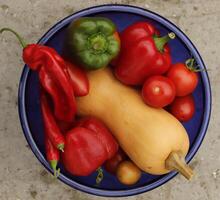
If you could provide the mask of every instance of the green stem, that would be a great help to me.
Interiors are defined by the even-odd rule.
[[[8,31],[12,33],[16,36],[20,43],[23,48],[24,48],[28,45],[27,44],[24,40],[18,33],[13,30],[9,28],[3,28],[1,29],[0,30],[0,34],[4,32],[4,31]]]
[[[188,69],[192,70],[194,67],[194,63],[195,59],[193,58],[189,58],[191,59],[187,59],[185,62],[185,66],[186,65]]]
[[[175,34],[172,32],[169,33],[169,34],[162,37],[155,36],[153,37],[155,44],[157,48],[160,52],[163,52],[164,48],[164,46],[169,40],[170,42],[170,40],[175,38]]]
[[[103,180],[104,174],[103,176],[103,171],[101,167],[100,166],[97,170],[98,173],[96,179],[96,186],[98,186],[101,182]]]
[[[64,152],[64,144],[62,143],[63,144],[59,144],[57,147],[60,151]]]
[[[194,58],[190,58],[186,60],[185,63],[185,64],[188,69],[189,70],[193,72],[198,72],[207,71],[207,69],[200,69],[198,65],[196,67],[195,64],[195,59]]]
[[[51,160],[50,163],[51,168],[53,169],[55,179],[56,177],[57,179],[60,174],[60,168],[57,169],[57,162],[58,164],[57,160]]]

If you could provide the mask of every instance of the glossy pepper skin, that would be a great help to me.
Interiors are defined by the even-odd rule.
[[[78,97],[87,95],[89,92],[89,81],[87,76],[86,71],[83,70],[73,63],[69,61],[65,60],[65,61],[70,78],[71,82],[74,92],[75,96],[77,96]]]
[[[116,141],[109,130],[104,124],[103,122],[102,122],[98,119],[94,117],[89,116],[82,119],[78,122],[77,121],[77,126],[83,127],[95,132],[96,133],[98,138],[103,145],[104,145],[106,149],[108,154],[107,159],[111,159],[116,153],[118,150],[118,145]]]
[[[69,131],[65,136],[66,141],[65,150],[63,154],[62,155],[62,160],[65,167],[67,171],[74,175],[81,176],[87,176],[89,175],[101,166],[106,160],[108,156],[108,155],[107,151],[105,147],[100,141],[95,132],[86,128],[80,127],[76,127]]]
[[[81,176],[86,176],[90,174],[100,167],[105,161],[111,158],[115,155],[118,150],[118,145],[116,141],[113,137],[108,129],[101,121],[96,118],[90,116],[81,119],[75,123],[76,127],[69,131],[65,136],[66,142],[65,147],[65,151],[62,155],[63,162],[65,167],[71,174]]]
[[[92,70],[98,69],[107,66],[110,62],[113,59],[117,56],[120,50],[120,40],[117,32],[116,31],[116,27],[112,21],[106,18],[102,17],[83,17],[85,18],[80,18],[74,21],[70,24],[68,28],[67,39],[66,43],[68,48],[70,52],[70,57],[74,59],[82,66],[87,69]]]
[[[7,31],[12,33],[16,36],[20,43],[23,48],[23,59],[30,69],[34,70],[39,72],[39,76],[40,82],[46,92],[49,93],[52,98],[54,106],[54,113],[57,119],[64,121],[71,122],[74,118],[76,111],[76,104],[74,94],[69,76],[65,62],[59,54],[53,49],[49,47],[38,44],[26,44],[19,34],[13,30],[9,28],[1,28],[0,33]]]
[[[170,33],[166,36],[160,38],[158,30],[148,22],[138,22],[131,25],[124,30],[121,34],[121,52],[116,64],[115,73],[116,77],[123,83],[129,85],[139,85],[143,83],[146,78],[151,75],[157,75],[164,74],[169,68],[171,64],[171,57],[169,47],[165,44],[171,39],[175,39],[175,33]]]
[[[65,141],[65,139],[60,130],[55,120],[50,107],[49,104],[47,97],[42,91],[41,93],[41,98],[40,98],[42,117],[43,115],[44,129],[46,134],[49,139],[53,145],[53,146],[62,151],[64,151]]]
[[[37,70],[39,72],[39,76],[40,82],[44,89],[49,93],[53,100],[54,108],[54,113],[57,119],[69,122],[73,120],[76,112],[76,103],[73,89],[72,88],[71,82],[65,62],[55,50],[49,47],[41,45],[36,44],[32,44],[26,46],[23,50],[23,59],[26,64],[33,70]]]

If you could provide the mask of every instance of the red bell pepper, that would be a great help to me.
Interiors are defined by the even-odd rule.
[[[108,155],[107,159],[109,159],[113,157],[116,153],[118,150],[118,145],[116,141],[109,130],[108,129],[101,121],[96,118],[90,116],[82,119],[77,122],[77,126],[80,126],[88,129],[94,131],[97,135],[97,136],[100,141],[105,147],[107,151]]]
[[[62,160],[65,167],[67,171],[74,175],[81,176],[85,176],[89,175],[97,169],[107,160],[108,154],[108,153],[104,145],[100,141],[95,132],[83,127],[76,127],[68,132],[65,136],[66,142],[65,147],[65,151],[62,155]]]
[[[159,37],[159,33],[157,29],[147,22],[138,22],[131,25],[124,30],[121,35],[121,52],[117,62],[115,70],[115,74],[118,79],[125,84],[130,85],[138,85],[143,83],[146,78],[151,75],[157,75],[165,73],[169,68],[171,64],[171,57],[169,48],[166,44],[169,40],[175,38],[175,33],[170,33],[163,37]]]
[[[90,174],[96,170],[107,160],[111,158],[115,155],[118,150],[118,145],[116,141],[113,137],[110,132],[107,128],[102,122],[97,119],[93,117],[87,117],[78,121],[75,125],[77,127],[71,130],[66,134],[66,138],[65,151],[62,155],[63,162],[65,167],[71,174],[81,176],[86,176]]]
[[[39,72],[39,76],[40,82],[43,87],[47,93],[49,93],[53,100],[54,106],[54,112],[57,119],[71,122],[74,118],[76,111],[76,104],[74,94],[65,61],[62,58],[55,50],[49,47],[38,44],[31,44],[27,45],[19,35],[14,31],[8,28],[4,28],[0,30],[0,34],[4,31],[9,31],[16,35],[23,48],[23,58],[24,62],[28,65],[30,69],[35,70]]]
[[[42,116],[43,116],[44,128],[46,134],[49,139],[54,146],[55,147],[60,150],[63,151],[64,151],[65,140],[64,137],[59,129],[55,120],[52,114],[51,110],[49,106],[48,100],[45,94],[41,93],[41,99],[40,97]]]
[[[89,92],[89,81],[87,77],[86,72],[82,69],[78,67],[72,63],[66,60],[65,61],[69,75],[70,75],[71,82],[74,92],[75,96],[84,96],[88,94]]]

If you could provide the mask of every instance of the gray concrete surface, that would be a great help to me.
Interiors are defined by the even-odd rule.
[[[27,41],[34,42],[57,21],[70,14],[83,8],[95,5],[107,3],[116,3],[131,4],[143,7],[159,13],[179,26],[192,40],[200,52],[208,68],[212,86],[213,100],[212,118],[207,135],[199,151],[191,163],[194,168],[197,175],[193,181],[189,182],[182,177],[178,176],[165,185],[147,193],[132,197],[124,198],[131,200],[151,199],[152,200],[220,200],[220,194],[220,125],[219,121],[220,115],[220,60],[218,55],[220,47],[220,1],[218,0],[152,0],[123,0],[119,1],[107,0],[67,0],[63,1],[59,0],[0,0],[0,27],[7,26],[11,27],[23,34]],[[18,84],[23,64],[21,57],[21,49],[14,37],[10,35],[0,36],[0,200],[75,200],[104,199],[102,198],[93,196],[77,191],[58,181],[53,181],[50,176],[32,154],[22,133],[17,110],[17,96]]]

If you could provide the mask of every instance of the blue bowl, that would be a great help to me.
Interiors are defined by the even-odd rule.
[[[172,60],[173,63],[179,62],[183,62],[190,57],[193,56],[200,67],[205,69],[205,66],[200,55],[195,47],[186,35],[177,27],[173,23],[153,12],[136,7],[123,5],[104,5],[86,9],[69,16],[59,22],[55,25],[40,39],[39,43],[53,47],[60,53],[62,53],[64,39],[67,26],[71,21],[83,16],[102,16],[110,18],[117,25],[119,32],[129,25],[137,21],[143,20],[152,22],[161,32],[162,35],[171,31],[175,33],[177,38],[169,43],[171,48]],[[43,126],[39,102],[39,82],[37,73],[32,71],[26,66],[25,66],[21,77],[18,96],[19,100],[19,109],[20,119],[24,134],[33,152],[38,159],[45,167],[48,171],[52,172],[52,171],[45,157],[44,145],[43,138],[44,140]],[[100,186],[95,186],[95,181],[96,173],[86,177],[79,177],[70,175],[60,164],[61,171],[60,180],[74,188],[91,194],[103,196],[126,196],[139,194],[153,189],[165,183],[174,177],[178,173],[174,172],[160,176],[156,176],[145,173],[143,173],[140,180],[137,184],[130,186],[121,185],[114,176],[105,171],[104,172],[104,179]],[[187,162],[191,160],[199,148],[203,140],[208,126],[211,110],[211,90],[208,75],[206,71],[202,71],[199,75],[199,84],[196,90],[193,94],[195,99],[196,111],[193,119],[188,122],[183,124],[188,133],[190,141],[190,149],[186,158]]]

